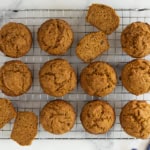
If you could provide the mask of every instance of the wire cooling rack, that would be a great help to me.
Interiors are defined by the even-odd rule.
[[[18,111],[33,111],[39,116],[40,111],[47,102],[56,98],[47,95],[43,93],[41,88],[39,84],[38,75],[39,70],[42,65],[47,61],[51,59],[58,58],[63,58],[68,60],[72,65],[76,71],[79,79],[79,75],[83,67],[87,65],[77,58],[75,54],[75,48],[79,40],[86,34],[90,32],[97,31],[97,29],[86,23],[85,18],[87,10],[18,10],[10,10],[6,11],[0,11],[0,26],[1,26],[8,22],[20,22],[28,26],[32,32],[33,36],[33,44],[30,52],[25,56],[18,59],[21,60],[27,64],[31,69],[33,74],[34,80],[31,89],[25,94],[21,96],[17,97],[9,97],[0,92],[0,97],[4,97],[10,99]],[[71,102],[75,109],[77,113],[77,119],[75,124],[72,130],[66,134],[60,135],[54,135],[44,131],[40,123],[38,126],[38,133],[35,139],[133,139],[123,131],[120,125],[119,120],[119,116],[122,106],[130,100],[135,99],[143,100],[144,99],[150,101],[150,94],[146,94],[138,96],[133,95],[129,93],[122,87],[120,79],[120,72],[123,65],[127,62],[132,60],[132,58],[123,53],[121,48],[120,41],[120,36],[123,28],[128,24],[132,22],[138,21],[142,21],[150,23],[150,9],[118,9],[116,10],[120,18],[120,25],[116,31],[110,35],[108,37],[110,45],[110,49],[101,56],[96,59],[97,60],[105,61],[109,63],[116,69],[118,76],[118,82],[117,86],[114,91],[114,92],[105,97],[101,98],[90,96],[84,93],[79,84],[79,81],[77,87],[74,91],[67,95],[59,98]],[[51,56],[44,52],[40,50],[37,41],[37,31],[40,25],[46,20],[51,18],[60,18],[66,20],[71,26],[74,32],[74,41],[72,46],[66,54],[61,56]],[[114,108],[116,113],[116,120],[115,124],[111,130],[107,134],[95,135],[90,134],[85,131],[82,126],[79,118],[82,106],[88,101],[94,99],[102,99],[109,102]],[[0,139],[9,139],[10,135],[13,125],[14,120],[8,124],[0,130]],[[6,57],[0,52],[0,65],[9,60],[11,60],[11,58]],[[150,59],[150,57],[146,57],[146,59]]]

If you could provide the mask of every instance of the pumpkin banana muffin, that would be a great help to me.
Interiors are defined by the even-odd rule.
[[[32,35],[30,31],[27,26],[24,25],[24,24],[12,22],[9,22],[0,29],[0,49],[5,55],[10,57],[17,58],[25,55],[30,49],[32,45]]]
[[[76,48],[76,52],[77,56],[85,62],[89,62],[93,60],[104,52],[109,49],[109,44],[107,38],[107,37],[104,32],[98,31],[100,32],[96,32],[90,33],[84,36],[79,42]]]
[[[38,42],[41,49],[50,54],[55,55],[60,55],[66,53],[67,51],[70,47],[73,41],[73,32],[70,26],[66,21],[58,19],[51,19],[46,21],[45,21],[40,27],[38,31]]]
[[[115,11],[112,7],[101,4],[92,4],[89,8],[86,18],[87,22],[89,22],[89,23],[97,28],[107,34],[111,34],[112,32],[116,30],[119,25],[120,20],[119,17]]]
[[[150,135],[150,104],[149,104],[145,101],[133,100],[129,102],[128,102],[122,109],[120,116],[120,121],[121,125],[125,132],[132,136],[137,137],[135,138],[140,138],[144,139],[149,137]]]
[[[67,94],[73,90],[76,87],[77,81],[76,73],[75,72],[71,65],[69,64],[67,60],[61,59],[53,59],[55,60],[51,60],[45,63],[40,70],[39,75],[40,84],[44,92],[49,95],[58,97],[63,96]]]
[[[115,114],[114,110],[111,105],[110,106],[107,102],[100,100],[93,100],[95,101],[91,101],[84,105],[84,108],[83,106],[82,111],[80,117],[82,124],[86,131],[93,134],[103,134],[109,131],[110,129],[113,125],[115,121]]]
[[[0,98],[0,128],[4,127],[4,125],[8,123],[12,119],[16,117],[16,111],[13,105],[10,100],[4,98]]]
[[[28,145],[29,145],[33,142],[32,141],[35,137],[37,133],[38,123],[38,119],[36,115],[32,112],[17,112],[17,116],[15,121],[13,129],[12,128],[11,138],[19,144],[23,146]]]
[[[129,62],[123,67],[121,75],[121,78],[123,86],[130,92],[133,94],[138,95],[146,93],[150,91],[150,61],[142,59],[137,59],[135,60],[134,60],[130,62]]]
[[[123,51],[124,51],[129,55],[135,58],[141,58],[149,54],[150,54],[150,25],[146,23],[142,22],[135,22],[130,24],[123,30],[123,31],[121,35],[121,43]]]
[[[8,95],[9,96],[18,96],[23,94],[27,92],[31,86],[32,82],[32,74],[30,70],[27,65],[22,62],[18,60],[13,60],[5,63],[0,69],[0,88],[4,94]]]
[[[104,62],[100,61],[95,62],[91,63],[88,66],[83,69],[80,75],[80,82],[81,86],[86,93],[92,96],[100,96],[102,97],[107,95],[111,93],[114,89],[117,83],[117,79],[115,70],[108,64]]]
[[[42,108],[40,115],[40,122],[45,130],[51,133],[56,134],[62,134],[67,132],[71,130],[74,125],[75,121],[76,115],[75,111],[72,105],[69,103],[63,100],[54,100],[49,102]]]

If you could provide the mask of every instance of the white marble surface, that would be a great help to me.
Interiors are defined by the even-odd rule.
[[[7,9],[11,8],[22,9],[68,9],[68,8],[72,9],[81,8],[85,8],[91,4],[91,3],[96,2],[107,4],[112,6],[115,8],[150,8],[150,1],[148,0],[124,0],[120,1],[114,0],[4,0],[6,1],[0,0],[1,4],[0,5],[0,9]]]
[[[89,140],[34,140],[33,144],[29,147],[22,147],[17,144],[11,140],[0,140],[0,149],[23,150],[21,149],[26,150],[26,149],[31,150],[35,150],[33,149],[40,150],[50,150],[48,149],[55,150],[60,150],[58,149],[65,150],[71,150],[69,149],[78,150],[131,150],[132,148],[136,148],[139,150],[146,150],[146,147],[149,141],[147,140],[93,140],[95,141]],[[148,0],[126,0],[122,1],[112,0],[4,0],[6,1],[0,0],[0,9],[66,9],[70,8],[74,9],[81,8],[86,8],[93,2],[99,2],[107,4],[112,6],[115,8],[150,8],[150,1]]]
[[[34,140],[31,146],[28,146],[22,147],[15,143],[14,141],[10,140],[0,140],[0,148],[4,150],[9,150],[7,149],[16,150],[131,150],[134,148],[137,150],[146,150],[148,140],[93,140],[95,141],[89,140]]]

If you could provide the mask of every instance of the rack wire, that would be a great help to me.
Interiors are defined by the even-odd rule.
[[[85,21],[87,10],[6,10],[1,10],[0,21],[0,26],[1,26],[8,22],[20,22],[28,26],[32,32],[33,38],[33,44],[31,49],[29,53],[25,56],[17,59],[23,61],[29,66],[32,71],[34,79],[31,89],[25,94],[21,96],[15,97],[9,97],[0,92],[0,97],[4,97],[10,99],[18,111],[33,111],[39,116],[40,111],[45,104],[49,101],[58,98],[49,96],[44,94],[39,84],[38,75],[39,70],[42,65],[47,61],[51,59],[58,58],[63,58],[68,60],[77,72],[79,80],[79,75],[82,69],[87,65],[77,58],[75,54],[75,48],[79,40],[86,34],[90,32],[97,31],[97,29],[92,26]],[[146,94],[138,96],[133,95],[127,92],[122,85],[120,79],[120,72],[122,68],[125,63],[132,60],[132,58],[124,53],[121,48],[120,41],[120,36],[123,28],[128,24],[132,22],[138,21],[142,21],[150,23],[150,9],[115,9],[120,17],[120,25],[116,31],[110,35],[108,37],[110,45],[110,49],[101,56],[99,56],[96,60],[106,61],[112,65],[116,69],[118,77],[118,82],[117,86],[114,91],[114,92],[103,98],[99,97],[88,96],[81,88],[78,81],[78,87],[69,94],[63,97],[59,97],[59,99],[63,99],[69,101],[74,107],[77,113],[77,117],[76,122],[72,130],[66,134],[60,135],[54,135],[49,133],[45,131],[39,123],[38,129],[38,133],[35,139],[130,139],[134,138],[125,133],[120,126],[119,117],[121,109],[125,103],[133,99],[144,100],[150,101],[150,94]],[[40,50],[39,46],[37,42],[37,31],[40,25],[46,20],[52,18],[60,18],[66,20],[71,26],[74,32],[74,41],[72,46],[66,54],[61,56],[51,56],[44,52]],[[107,101],[114,107],[116,114],[116,120],[115,124],[111,130],[107,134],[93,135],[86,132],[85,131],[82,126],[79,118],[82,107],[88,101],[94,99],[101,99]],[[13,125],[14,120],[8,124],[0,130],[0,139],[9,139],[10,135]],[[13,59],[7,57],[0,53],[0,65],[7,61]],[[150,59],[149,56],[144,59]]]

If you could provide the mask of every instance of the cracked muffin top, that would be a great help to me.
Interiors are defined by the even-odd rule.
[[[2,128],[9,122],[14,118],[16,117],[16,111],[13,105],[10,100],[4,98],[0,98],[0,130]]]
[[[122,70],[121,77],[122,83],[125,88],[130,92],[133,94],[138,95],[146,93],[150,91],[150,61],[141,59],[137,59],[127,63]]]
[[[61,59],[53,59],[55,60],[51,60],[45,63],[40,70],[39,75],[40,84],[44,92],[49,95],[58,97],[63,96],[70,92],[71,91],[76,87],[77,81],[76,73],[75,72],[71,65],[69,64],[67,60]]]
[[[18,96],[23,94],[27,92],[31,86],[32,82],[32,74],[30,70],[27,65],[22,62],[17,60],[12,60],[14,61],[9,61],[7,62],[1,67],[0,72],[0,88],[4,94],[8,95],[9,96]]]
[[[150,104],[149,104],[145,101],[131,100],[133,101],[128,102],[122,109],[120,116],[120,121],[121,125],[125,132],[129,133],[128,134],[137,138],[141,138],[144,139],[149,137],[150,135]]]
[[[73,34],[72,30],[70,26],[66,21],[58,19],[52,19],[45,21],[40,27],[38,31],[38,38],[37,38],[40,48],[46,52],[53,55],[60,55],[65,53],[70,47],[73,41]]]
[[[86,93],[92,96],[100,96],[102,97],[107,95],[111,93],[114,89],[117,83],[117,79],[115,70],[108,64],[104,62],[98,61],[90,64],[82,70],[80,77],[80,82],[81,86]]]
[[[150,25],[146,23],[142,22],[136,22],[129,24],[123,31],[121,35],[121,39],[122,49],[129,55],[135,58],[141,58],[149,54],[150,54]]]
[[[0,30],[0,49],[5,55],[10,57],[17,58],[25,55],[30,49],[32,45],[32,35],[30,31],[27,26],[24,25],[20,23],[11,22],[3,26]]]
[[[72,105],[66,101],[62,100],[54,100],[49,102],[43,107],[43,108],[40,113],[40,122],[45,130],[51,133],[56,134],[62,134],[67,132],[71,130],[75,122],[76,114],[74,109]]]
[[[111,105],[110,106],[107,102],[100,100],[93,100],[95,101],[91,101],[84,105],[84,108],[83,106],[82,111],[80,117],[82,124],[86,131],[93,134],[102,134],[108,132],[113,125],[115,121],[115,113]]]

